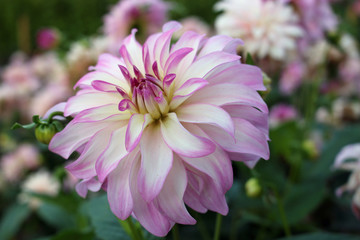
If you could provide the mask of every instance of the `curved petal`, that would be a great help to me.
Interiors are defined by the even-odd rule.
[[[225,150],[231,152],[243,153],[250,154],[267,159],[269,158],[269,149],[266,136],[259,130],[246,120],[242,119],[238,119],[234,119],[235,131],[235,135],[236,143],[232,138],[217,127],[202,125],[200,126],[209,137],[214,140]]]
[[[111,135],[111,138],[108,145],[96,162],[95,167],[99,180],[99,181],[103,182],[108,175],[118,164],[125,156],[127,156],[128,152],[125,147],[125,137],[127,126],[124,126],[119,129],[115,130]]]
[[[85,198],[87,194],[88,190],[95,192],[99,191],[102,185],[103,184],[94,178],[89,178],[91,179],[85,179],[80,182],[76,184],[75,188],[77,192],[81,197]]]
[[[268,109],[267,106],[259,94],[254,90],[244,85],[240,84],[223,83],[221,84],[207,85],[207,86],[194,93],[191,97],[187,99],[186,104],[195,103],[203,103],[212,104],[218,106],[233,104],[246,105],[255,107],[259,109],[264,113],[268,113]]]
[[[126,133],[125,140],[125,145],[126,149],[130,152],[136,147],[140,140],[143,131],[149,123],[151,123],[152,119],[150,115],[148,114],[142,115],[144,114],[133,114],[130,119]]]
[[[83,93],[83,94],[79,91],[77,95],[70,98],[67,102],[64,113],[64,116],[68,116],[76,114],[84,110],[105,105],[113,104],[117,104],[121,101],[122,97],[118,93],[100,92],[89,92]]]
[[[165,180],[171,168],[173,160],[173,155],[172,151],[166,144],[163,139],[161,135],[160,127],[158,123],[155,123],[148,126],[144,131],[142,137],[140,141],[141,157],[141,165],[138,176],[138,185],[139,191],[141,195],[146,202],[150,202],[158,195],[162,188]]]
[[[242,41],[239,39],[234,39],[231,37],[224,35],[215,35],[217,36],[213,36],[208,39],[201,50],[198,55],[198,57],[201,57],[213,52],[219,51],[223,51],[224,49],[228,48],[228,46],[234,42],[235,42],[235,49],[231,49],[236,51],[236,47],[241,44],[242,44]],[[229,51],[229,53],[237,54],[236,53],[235,51]]]
[[[132,65],[135,65],[140,71],[143,75],[145,75],[145,71],[144,64],[142,57],[142,48],[140,44],[136,41],[135,34],[137,31],[136,29],[132,29],[131,34],[123,40],[123,44],[121,48],[125,47],[127,54],[122,54],[122,56],[127,66],[128,70],[130,70],[133,74],[133,69]]]
[[[267,135],[268,141],[269,139],[269,129],[268,114],[262,112],[255,108],[250,106],[232,105],[226,105],[221,107],[230,114],[231,117],[244,119],[248,121],[257,128],[263,132],[266,137]]]
[[[113,127],[108,127],[103,129],[99,131],[94,135],[91,138],[85,147],[78,159],[65,167],[71,173],[76,177],[81,179],[85,179],[96,176],[95,165],[96,161],[108,144],[110,139],[111,133],[115,130],[117,126]]]
[[[177,116],[180,122],[183,122],[207,124],[215,125],[222,128],[232,136],[234,136],[234,124],[231,117],[226,111],[221,108],[214,105],[206,104],[191,104],[187,105],[183,105],[179,107],[176,111]]]
[[[192,134],[183,127],[179,121],[175,113],[169,113],[168,116],[160,121],[161,125],[161,132],[164,139],[166,143],[171,149],[177,153],[182,156],[191,157],[202,157],[210,154],[214,152],[216,147],[214,143],[208,139],[202,137],[196,136]]]
[[[104,105],[84,110],[78,114],[76,116],[73,120],[75,122],[91,122],[102,121],[110,118],[110,117],[115,121],[128,120],[131,116],[131,114],[127,111],[122,111],[122,112],[118,110],[118,104],[106,104],[108,105]]]
[[[242,84],[253,89],[258,91],[262,91],[266,90],[266,89],[263,83],[263,77],[261,69],[255,66],[244,64],[237,63],[239,64],[223,64],[215,68],[207,74],[204,78],[212,84],[216,84],[223,83],[225,79],[227,83]]]
[[[203,78],[206,74],[219,65],[230,62],[238,61],[240,58],[240,56],[233,54],[217,51],[219,52],[214,52],[210,53],[205,56],[199,58],[189,66],[182,78],[176,83],[177,86],[181,85],[185,81],[190,78]]]
[[[125,77],[119,78],[115,77],[106,72],[96,71],[92,71],[94,72],[90,72],[85,75],[74,85],[74,89],[78,88],[76,87],[85,88],[91,86],[91,83],[96,80],[100,80],[110,83],[108,84],[113,84],[118,86],[125,90],[127,93],[130,89],[130,87],[128,82],[124,80],[121,80]],[[120,72],[117,67],[117,72]]]
[[[130,174],[133,163],[138,161],[140,154],[138,149],[136,149],[123,159],[113,171],[109,175],[107,179],[107,183],[108,183],[107,187],[108,197],[109,204],[112,211],[117,217],[123,220],[127,219],[130,215],[133,209],[133,201],[130,190]]]
[[[169,231],[175,222],[170,222],[170,220],[162,214],[159,211],[156,207],[153,202],[146,202],[142,197],[138,189],[138,173],[140,170],[140,161],[135,161],[130,174],[130,186],[131,194],[133,198],[134,205],[133,206],[133,213],[142,226],[150,232],[155,235],[161,237],[166,236]]]
[[[178,157],[174,155],[173,165],[168,175],[161,191],[157,197],[154,202],[155,202],[159,210],[166,216],[173,221],[182,224],[195,224],[196,220],[189,214],[184,204],[183,198],[184,194],[187,184],[186,170],[182,164],[182,160]]]
[[[113,76],[118,79],[121,83],[121,85],[126,84],[128,85],[128,83],[121,72],[119,70],[119,65],[125,66],[123,59],[117,57],[111,54],[107,53],[102,53],[104,54],[99,55],[97,65],[88,69],[93,70],[94,70],[107,73]]]

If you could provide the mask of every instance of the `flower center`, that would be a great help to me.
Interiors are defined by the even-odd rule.
[[[143,75],[136,66],[133,66],[134,77],[132,77],[127,69],[123,66],[119,66],[120,69],[125,78],[129,81],[131,88],[131,96],[130,96],[122,90],[118,88],[118,91],[124,99],[120,101],[119,106],[119,110],[122,111],[129,110],[135,113],[147,114],[148,112],[152,117],[154,119],[158,119],[167,114],[169,110],[169,101],[168,96],[169,92],[169,88],[171,84],[175,78],[176,74],[168,74],[160,81],[161,77],[159,75],[156,62],[152,66],[154,74],[147,74]]]

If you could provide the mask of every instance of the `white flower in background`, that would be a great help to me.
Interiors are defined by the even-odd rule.
[[[351,174],[346,184],[338,188],[336,191],[337,196],[341,196],[345,192],[349,192],[354,193],[352,201],[352,208],[354,213],[356,217],[360,219],[360,143],[356,143],[343,147],[336,157],[334,165],[334,168],[344,170],[351,171]],[[356,161],[348,162],[349,159],[354,159]]]
[[[32,195],[32,193],[45,195],[52,196],[56,196],[60,189],[60,183],[48,172],[44,170],[41,170],[29,176],[24,182],[21,187],[22,191],[19,196],[19,201],[24,203],[28,203],[30,207],[35,208],[39,207],[42,201],[37,197]]]
[[[296,50],[296,40],[303,34],[303,30],[298,24],[298,17],[291,6],[280,0],[276,1],[250,0],[224,0],[215,5],[215,9],[223,12],[216,20],[215,25],[218,33],[227,35],[243,39],[245,43],[244,50],[261,58],[269,56],[274,59],[280,60],[284,60],[290,52]]]

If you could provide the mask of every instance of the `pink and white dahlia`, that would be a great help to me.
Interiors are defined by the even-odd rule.
[[[215,36],[207,39],[202,35],[189,31],[184,33],[176,43],[171,45],[172,34],[182,26],[176,22],[169,22],[163,26],[163,32],[151,35],[142,46],[135,39],[136,29],[124,40],[120,50],[121,58],[106,54],[101,55],[96,66],[75,85],[81,89],[66,104],[64,114],[75,118],[64,129],[54,136],[49,146],[51,150],[67,159],[77,149],[80,153],[80,157],[66,167],[76,177],[82,180],[77,187],[79,193],[85,196],[88,189],[94,191],[103,188],[107,190],[109,204],[114,214],[121,219],[125,219],[132,215],[150,232],[158,236],[165,236],[175,223],[192,224],[196,222],[187,211],[185,204],[196,211],[203,212],[210,210],[227,215],[228,209],[224,194],[232,186],[233,174],[230,159],[252,166],[261,158],[269,159],[268,139],[267,106],[257,92],[264,89],[261,70],[256,67],[239,63],[239,56],[235,54],[237,45],[242,41],[225,36]]]
[[[225,34],[234,37],[242,38],[245,41],[244,50],[261,58],[268,56],[274,59],[279,60],[284,60],[287,55],[292,51],[296,50],[296,41],[303,33],[302,29],[299,25],[298,17],[291,6],[282,0],[276,0],[272,1],[266,0],[224,0],[215,5],[215,9],[223,12],[216,20],[215,25],[217,32],[221,34]]]
[[[133,27],[137,27],[142,35],[144,39],[149,35],[159,31],[167,19],[168,4],[167,4],[162,0],[123,0],[114,6],[109,14],[104,17],[104,29],[105,35],[110,39],[110,51],[116,53],[121,44],[121,42],[130,32]]]

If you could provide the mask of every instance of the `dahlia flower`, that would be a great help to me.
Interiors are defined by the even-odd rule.
[[[166,22],[168,6],[163,0],[122,0],[112,8],[109,14],[104,17],[104,29],[105,35],[110,39],[110,51],[116,53],[117,52],[122,40],[128,35],[133,27],[137,26],[144,39],[149,35],[159,31],[164,23]]]
[[[268,1],[264,0],[224,0],[215,5],[215,9],[223,12],[216,20],[215,25],[217,32],[221,34],[225,34],[234,37],[242,38],[245,42],[244,49],[252,54],[257,55],[260,59],[268,56],[277,60],[284,60],[288,53],[296,49],[296,41],[298,37],[302,36],[303,31],[298,24],[298,17],[290,5],[281,0]]]
[[[269,159],[268,139],[267,106],[256,90],[264,90],[261,70],[256,67],[239,63],[239,56],[235,54],[237,45],[242,41],[225,36],[216,36],[206,39],[201,35],[194,32],[185,32],[175,44],[171,45],[172,34],[182,26],[176,22],[169,22],[163,26],[163,32],[151,35],[142,46],[135,39],[136,29],[124,40],[120,50],[121,58],[106,54],[101,55],[96,66],[74,86],[80,88],[76,95],[67,100],[64,115],[75,117],[63,130],[55,135],[49,145],[49,149],[67,159],[74,151],[80,152],[80,157],[66,167],[74,176],[82,180],[76,187],[80,195],[85,196],[88,190],[97,191],[102,187],[107,191],[110,208],[118,218],[125,219],[132,215],[151,233],[158,236],[165,236],[175,223],[186,224],[195,224],[195,220],[188,212],[185,205],[199,212],[214,211],[224,215],[229,211],[224,194],[232,186],[233,176],[230,158],[253,167],[260,158]]]

